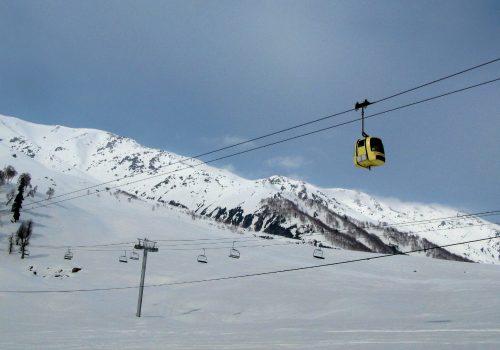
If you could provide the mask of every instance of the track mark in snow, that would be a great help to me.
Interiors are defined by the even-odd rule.
[[[197,309],[193,309],[182,313],[179,315],[186,315],[196,312],[203,310],[200,308],[195,308]]]
[[[384,330],[328,330],[324,332],[331,333],[436,333],[443,332],[441,333],[455,332],[464,333],[462,332],[477,333],[500,333],[500,329],[428,329],[406,330]]]

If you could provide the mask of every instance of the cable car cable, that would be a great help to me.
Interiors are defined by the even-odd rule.
[[[227,155],[206,161],[200,161],[200,163],[196,165],[187,167],[149,176],[142,179],[135,180],[109,188],[108,190],[119,188],[158,177],[167,175],[192,168],[229,158],[261,149],[267,148],[272,146],[308,136],[336,128],[361,121],[361,118],[354,119],[326,127],[309,132],[297,135],[280,140]],[[482,86],[496,82],[500,80],[500,77],[491,80],[469,86],[417,101],[386,110],[366,116],[365,119],[372,118],[406,108],[448,96],[454,94]],[[100,193],[100,191],[87,193],[34,207],[24,209],[25,212],[75,199],[84,197]]]
[[[426,83],[410,89],[405,90],[399,93],[394,94],[384,98],[379,99],[371,103],[373,104],[388,100],[419,89],[436,83],[465,73],[476,69],[496,62],[500,61],[500,57],[492,60],[460,71]]]
[[[249,143],[276,135],[325,120],[332,118],[354,111],[352,107],[351,109],[346,110],[299,124],[263,135],[247,140],[213,150],[185,158],[168,165],[166,167],[192,160],[198,160],[198,158]],[[487,62],[468,68],[432,81],[420,85],[386,97],[377,100],[370,104],[373,104],[388,100],[433,84],[465,73],[493,63],[500,61],[500,57]],[[80,189],[53,196],[52,199],[61,197],[86,190],[87,190],[123,180],[124,178],[115,179]],[[38,204],[46,201],[49,199],[43,199],[45,200],[35,201],[28,204]],[[128,177],[129,178],[143,174],[146,172],[139,172],[141,173],[134,174]]]

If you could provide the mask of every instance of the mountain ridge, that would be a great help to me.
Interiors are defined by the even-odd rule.
[[[95,129],[77,129],[60,126],[39,125],[11,117],[0,116],[2,127],[0,134],[1,142],[11,155],[26,157],[53,171],[81,179],[78,187],[66,190],[59,187],[59,194],[103,183],[100,190],[118,188],[142,200],[178,207],[195,218],[202,216],[247,230],[282,236],[324,246],[383,253],[393,253],[497,235],[500,231],[490,227],[488,222],[444,206],[398,202],[381,199],[358,191],[336,188],[320,188],[300,180],[294,180],[278,175],[256,180],[248,180],[222,169],[210,166],[198,160],[188,158],[166,151],[144,147],[131,139]],[[473,244],[447,249],[434,249],[421,253],[428,256],[453,260],[498,263],[500,248],[499,242],[487,242],[483,244]],[[441,222],[415,223],[421,219],[450,218]],[[403,223],[414,221],[413,225]]]

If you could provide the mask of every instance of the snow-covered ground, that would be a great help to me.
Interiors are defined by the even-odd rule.
[[[0,254],[0,289],[13,291],[95,289],[134,286],[130,289],[59,293],[0,293],[0,349],[274,349],[279,348],[302,349],[402,349],[498,349],[500,345],[500,302],[497,296],[500,289],[500,271],[496,265],[462,263],[408,256],[400,256],[277,274],[209,282],[145,288],[142,318],[135,317],[141,261],[118,262],[118,257],[133,244],[80,247],[76,246],[133,242],[138,236],[159,240],[159,252],[148,254],[146,285],[159,284],[241,275],[336,262],[367,257],[366,253],[338,250],[325,250],[326,260],[320,261],[312,258],[312,246],[258,238],[250,231],[233,231],[219,227],[209,220],[193,220],[176,208],[160,207],[153,211],[149,203],[127,200],[104,193],[97,197],[86,197],[24,215],[36,221],[28,259],[21,260],[18,255]],[[3,218],[1,245],[5,253],[6,234],[16,228]],[[241,259],[232,259],[227,256],[234,240],[241,253]],[[200,264],[195,260],[202,248],[206,249],[209,264]],[[62,259],[67,246],[73,246],[74,259],[70,261]],[[72,267],[82,267],[78,273],[70,273]]]

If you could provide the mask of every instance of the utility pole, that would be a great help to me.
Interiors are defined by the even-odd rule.
[[[143,249],[143,256],[141,276],[139,291],[139,294],[136,317],[141,317],[141,313],[143,293],[146,267],[147,257],[148,251],[154,252],[158,252],[158,247],[156,247],[157,242],[150,241],[145,238],[143,239],[138,239],[138,243],[133,247],[136,249]]]

